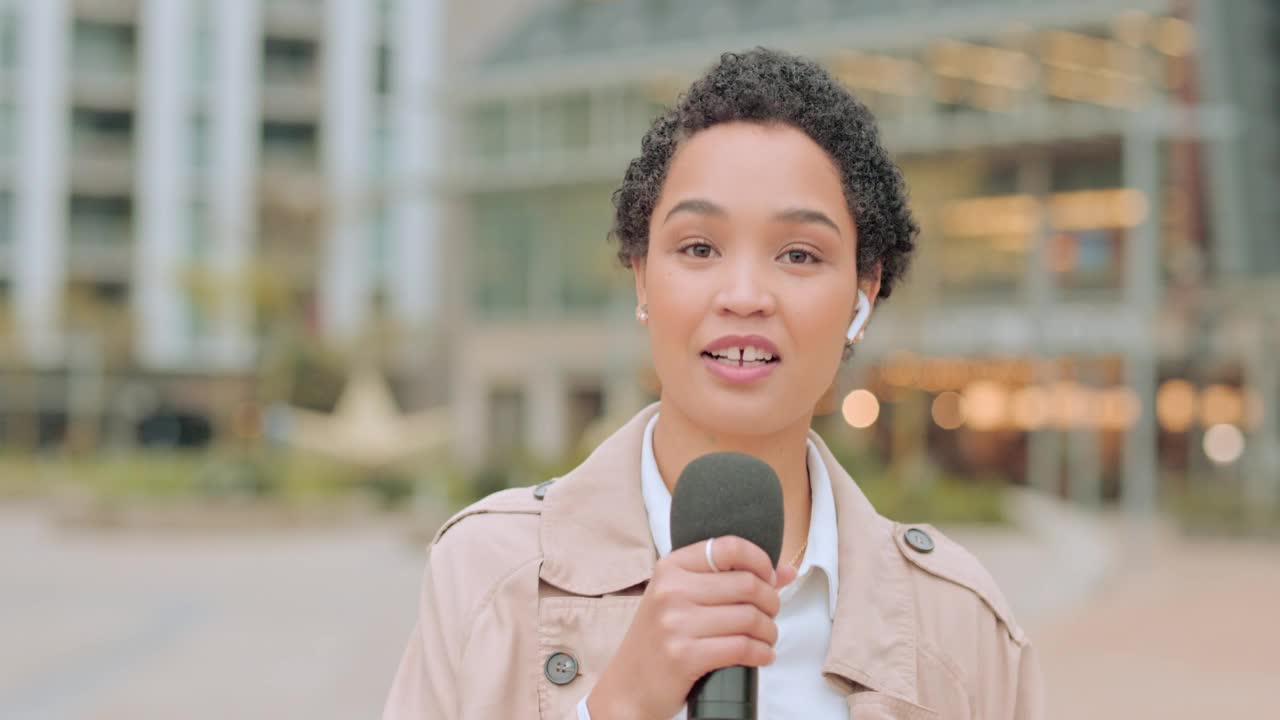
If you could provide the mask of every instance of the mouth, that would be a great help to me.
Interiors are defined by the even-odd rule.
[[[778,364],[781,359],[776,346],[766,338],[755,336],[745,337],[728,336],[717,339],[701,352],[701,356],[721,365],[739,368],[754,368]]]

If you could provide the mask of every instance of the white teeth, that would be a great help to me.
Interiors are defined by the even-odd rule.
[[[733,365],[750,363],[757,364],[770,362],[775,359],[774,355],[754,346],[746,346],[735,348],[726,348],[710,353],[718,360]]]

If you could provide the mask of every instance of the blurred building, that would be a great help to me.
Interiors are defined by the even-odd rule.
[[[409,335],[430,328],[438,296],[434,255],[437,209],[427,190],[438,147],[430,98],[440,73],[440,2],[431,0],[8,0],[0,4],[0,364],[5,373],[0,406],[10,413],[62,412],[70,405],[64,376],[78,365],[97,369],[103,403],[128,378],[221,383],[246,381],[266,340],[284,324],[294,324],[341,347],[360,343],[373,325],[392,324]]]
[[[925,233],[914,274],[875,320],[853,378],[893,411],[908,395],[925,406],[908,422],[944,463],[1002,466],[1014,478],[1089,501],[1120,496],[1136,511],[1152,508],[1163,467],[1195,464],[1200,429],[1225,424],[1249,436],[1247,459],[1265,477],[1277,477],[1276,368],[1258,360],[1274,356],[1277,323],[1264,301],[1280,269],[1275,198],[1280,195],[1277,6],[1272,2],[977,0],[798,0],[782,3],[741,0],[569,0],[527,4],[509,35],[451,49],[450,118],[445,165],[449,265],[466,269],[447,278],[454,334],[453,390],[460,452],[475,460],[514,446],[553,456],[571,445],[593,418],[632,410],[642,399],[635,381],[647,354],[633,318],[634,290],[605,239],[612,218],[609,197],[652,117],[723,51],[762,45],[800,52],[826,62],[879,116],[884,137],[904,168]],[[1191,424],[1177,422],[1181,401],[1156,401],[1170,380],[1191,387]],[[902,408],[892,438],[900,442]]]

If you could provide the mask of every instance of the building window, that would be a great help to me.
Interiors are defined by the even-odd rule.
[[[570,392],[568,413],[569,417],[569,441],[571,446],[578,445],[583,435],[595,421],[603,417],[605,410],[605,398],[602,385],[598,380],[579,382],[574,384]]]
[[[274,164],[290,166],[301,169],[313,169],[317,163],[317,125],[312,122],[293,122],[269,121],[262,124],[262,152],[264,164]]]
[[[212,5],[208,0],[198,0],[193,8],[194,14],[191,29],[191,38],[193,49],[191,67],[193,87],[203,90],[208,88],[211,84],[213,68],[213,24],[211,15]]]
[[[612,220],[611,189],[602,185],[555,193],[539,203],[546,209],[547,226],[542,229],[539,245],[554,249],[559,260],[558,274],[560,279],[559,302],[565,310],[576,311],[604,312],[614,291],[625,277],[617,265],[613,247],[605,241]]]
[[[17,36],[19,19],[17,13],[7,5],[0,13],[0,68],[11,70],[16,68],[18,63],[17,54]]]
[[[88,196],[74,195],[70,201],[70,240],[73,244],[96,245],[128,245],[131,233],[132,200],[125,196]]]
[[[132,136],[133,124],[133,116],[130,111],[96,110],[78,108],[73,111],[72,120],[72,146],[78,152],[111,151],[127,151]]]
[[[527,198],[502,194],[477,198],[474,207],[475,242],[471,246],[471,284],[472,304],[483,314],[509,315],[525,313],[530,301],[530,278],[535,234],[534,213]]]
[[[499,458],[509,456],[525,445],[526,423],[525,393],[522,389],[513,387],[498,387],[490,390],[489,401],[488,436],[492,455]]]
[[[1123,286],[1128,230],[1141,221],[1143,200],[1137,191],[1122,187],[1123,173],[1120,148],[1079,150],[1053,159],[1051,194],[1048,211],[1051,234],[1047,255],[1050,270],[1058,287],[1068,299],[1077,294],[1087,295],[1101,291],[1117,291]]]
[[[10,191],[0,192],[0,246],[11,245],[15,233],[13,227],[14,219],[13,196]]]
[[[74,24],[72,47],[72,66],[75,71],[93,74],[110,73],[131,73],[135,67],[136,47],[135,28],[130,25],[99,23],[77,18]]]
[[[263,40],[263,79],[265,84],[306,84],[316,79],[318,64],[318,48],[314,41],[296,38],[268,37]]]
[[[393,58],[391,49],[385,45],[377,47],[376,62],[376,75],[375,86],[377,94],[384,95],[392,93],[393,69]]]
[[[492,102],[479,105],[471,110],[468,124],[471,150],[473,156],[489,159],[499,158],[510,152],[507,128],[507,106],[501,102]]]

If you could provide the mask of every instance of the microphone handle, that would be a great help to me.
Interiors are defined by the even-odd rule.
[[[693,685],[688,696],[687,709],[688,720],[757,720],[758,682],[757,667],[733,666],[713,671],[704,676]]]

